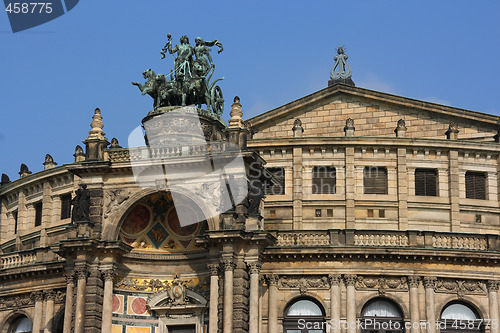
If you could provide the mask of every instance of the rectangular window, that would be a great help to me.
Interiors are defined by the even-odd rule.
[[[433,169],[415,169],[415,196],[437,196],[438,191],[437,190],[438,178],[437,174],[437,170]]]
[[[60,217],[61,219],[65,219],[70,218],[71,214],[71,194],[60,195],[61,205],[61,212]]]
[[[18,211],[15,211],[11,214],[13,215],[14,223],[14,234],[17,234],[18,228]]]
[[[364,167],[364,182],[363,180],[364,187],[364,194],[387,194],[388,190],[387,169],[384,167]]]
[[[486,174],[481,172],[467,171],[465,176],[466,194],[466,198],[473,199],[477,199],[486,200]]]
[[[335,167],[323,166],[316,166],[313,168],[312,181],[312,194],[336,194],[336,171]]]
[[[42,202],[38,202],[34,204],[35,214],[35,227],[41,225],[42,217]]]
[[[278,167],[274,168],[269,168],[267,169],[270,173],[274,175],[274,176],[278,182],[277,184],[273,184],[270,180],[266,181],[265,194],[268,195],[278,195],[285,194],[285,173],[284,168]]]

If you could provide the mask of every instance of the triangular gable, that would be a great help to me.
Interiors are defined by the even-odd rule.
[[[407,136],[425,138],[444,138],[451,120],[458,125],[459,139],[472,139],[486,141],[492,141],[500,122],[500,117],[492,115],[466,110],[374,91],[362,88],[339,84],[324,89],[250,119],[246,123],[254,134],[253,139],[293,136],[292,129],[296,117],[302,120],[304,131],[304,136],[342,136],[346,120],[352,117],[356,129],[355,136],[381,136],[385,137],[394,136],[394,130],[399,119],[405,120],[407,128]]]

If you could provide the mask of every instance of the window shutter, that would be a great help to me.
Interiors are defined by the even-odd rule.
[[[478,199],[485,200],[486,198],[486,174],[481,172],[477,172],[467,171],[466,174],[466,198],[474,199]]]
[[[415,169],[415,195],[420,196],[437,196],[437,170],[433,169]]]
[[[336,171],[335,167],[321,166],[317,166],[313,168],[312,183],[312,194],[336,194]]]
[[[387,175],[387,169],[384,167],[365,167],[364,172],[364,194],[388,194]]]

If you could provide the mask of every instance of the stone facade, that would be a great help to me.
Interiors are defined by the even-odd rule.
[[[375,317],[402,323],[408,328],[392,331],[419,333],[444,332],[450,304],[470,310],[474,317],[467,332],[499,333],[500,230],[499,189],[500,148],[496,129],[500,117],[403,98],[351,86],[337,84],[242,123],[242,104],[235,98],[229,124],[225,129],[215,122],[210,132],[210,148],[194,145],[125,149],[116,142],[109,147],[103,132],[101,111],[94,113],[93,131],[86,141],[86,156],[75,154],[75,163],[59,165],[0,186],[0,333],[8,333],[23,318],[29,318],[34,333],[107,332],[117,333],[218,332],[302,333],[308,330],[295,327],[299,318],[324,325],[316,332],[361,333],[362,327],[351,323],[367,323]],[[216,190],[204,185],[197,175],[207,157],[224,159],[227,144],[238,145],[246,168],[246,181],[281,182],[270,170],[283,168],[283,194],[267,194],[262,205],[259,197],[249,196],[228,211],[206,216],[197,224],[180,228],[171,189],[180,182],[200,183],[200,192],[207,201],[200,202],[185,193],[185,206],[206,213]],[[72,221],[67,213],[68,199],[83,184],[90,192],[89,221]],[[147,178],[148,187],[139,186],[131,164],[138,161],[176,170],[168,180]],[[326,193],[317,190],[316,168],[328,168],[334,188]],[[366,170],[385,176],[370,185]]]

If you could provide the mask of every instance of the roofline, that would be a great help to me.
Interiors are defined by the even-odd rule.
[[[493,115],[439,104],[386,93],[343,84],[335,84],[286,104],[251,118],[245,121],[248,127],[257,129],[276,118],[281,118],[284,114],[292,113],[305,105],[317,103],[337,93],[345,93],[356,96],[378,100],[382,102],[424,110],[441,114],[453,117],[460,117],[492,125],[500,125],[500,116]]]

